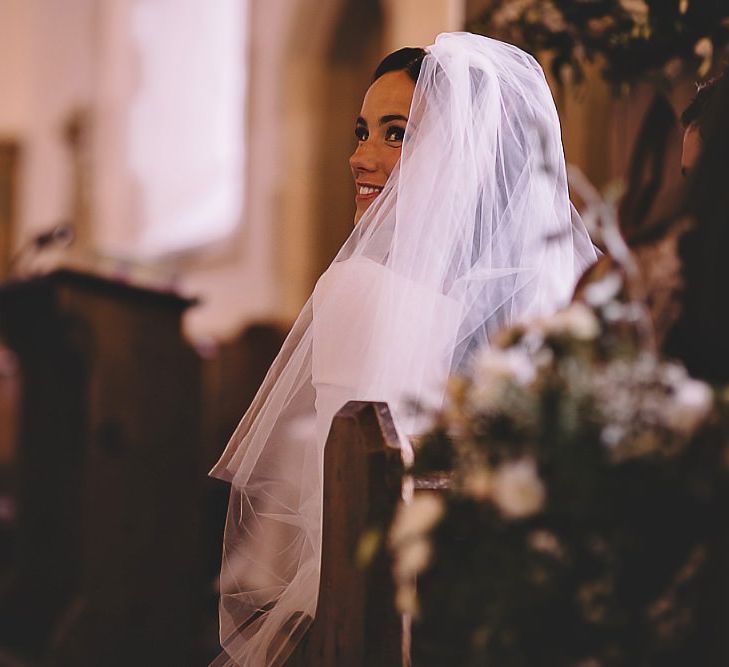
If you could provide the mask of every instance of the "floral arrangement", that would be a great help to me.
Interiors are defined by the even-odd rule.
[[[435,416],[433,428],[418,443],[412,475],[448,479],[448,490],[416,491],[413,502],[400,506],[389,531],[400,609],[413,615],[413,658],[416,665],[574,666],[579,667],[704,664],[694,652],[701,623],[703,593],[713,585],[709,572],[714,541],[725,527],[729,482],[729,397],[688,376],[681,364],[663,360],[644,343],[639,325],[644,316],[639,306],[624,299],[623,279],[615,272],[586,288],[586,303],[575,303],[555,316],[512,329],[475,359],[470,374],[451,380],[445,405]]]
[[[581,79],[585,62],[601,58],[605,78],[617,86],[623,86],[656,74],[664,81],[670,82],[687,66],[703,78],[709,73],[716,52],[726,44],[729,31],[729,5],[723,0],[495,0],[486,12],[469,26],[472,31],[505,39],[533,51],[545,50],[553,54],[552,68],[557,79],[562,82],[570,78]]]

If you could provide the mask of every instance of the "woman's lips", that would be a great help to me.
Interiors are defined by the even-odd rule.
[[[384,186],[373,185],[375,184],[356,183],[356,187],[357,191],[356,196],[356,201],[361,202],[370,201],[380,194]]]

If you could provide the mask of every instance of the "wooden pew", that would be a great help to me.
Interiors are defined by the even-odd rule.
[[[0,338],[17,362],[21,395],[12,394],[17,430],[2,429],[12,459],[14,502],[17,509],[10,558],[3,565],[0,592],[0,647],[47,665],[85,665],[187,664],[196,649],[196,603],[202,584],[198,554],[200,514],[200,361],[181,335],[180,318],[190,302],[178,296],[62,269],[49,275],[0,286]]]
[[[388,556],[382,553],[366,569],[357,565],[356,554],[363,535],[371,528],[385,528],[400,496],[403,469],[394,426],[387,405],[382,403],[350,402],[335,416],[326,446],[324,460],[324,490],[322,572],[316,617],[311,627],[287,663],[287,667],[402,667],[402,621],[394,607],[394,589]]]

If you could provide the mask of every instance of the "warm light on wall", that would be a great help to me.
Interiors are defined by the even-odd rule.
[[[241,219],[243,200],[244,119],[246,3],[239,0],[218,0],[212,4],[204,0],[135,0],[130,19],[131,41],[137,62],[137,87],[130,101],[127,131],[127,158],[132,185],[139,193],[138,211],[143,219],[140,225],[139,254],[149,257],[192,248],[222,239],[232,232]]]

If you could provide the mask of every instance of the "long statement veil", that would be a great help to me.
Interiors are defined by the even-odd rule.
[[[566,303],[582,270],[595,259],[595,251],[569,200],[559,121],[542,69],[532,57],[513,46],[473,34],[441,34],[425,56],[415,89],[400,160],[380,195],[371,204],[306,303],[260,389],[211,474],[231,483],[220,583],[220,634],[225,653],[214,664],[248,667],[282,665],[313,619],[317,604],[321,556],[323,450],[333,415],[349,400],[387,400],[401,432],[413,434],[418,424],[403,406],[411,401],[437,407],[447,375],[468,363],[471,353],[500,329],[519,320],[551,311]]]

